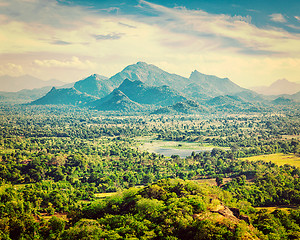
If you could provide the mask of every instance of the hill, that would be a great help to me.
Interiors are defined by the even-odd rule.
[[[171,74],[151,64],[148,64],[144,62],[138,62],[138,63],[130,65],[125,68],[120,72],[110,78],[110,82],[111,81],[115,87],[119,86],[125,79],[129,79],[133,81],[137,80],[151,86],[161,86],[165,85],[172,86],[175,90],[179,91],[183,89],[188,79],[181,76],[175,74]]]
[[[108,94],[113,90],[109,83],[108,79],[107,77],[96,74],[94,74],[82,80],[78,81],[74,84],[74,88],[83,93],[84,93],[101,98],[102,97],[106,96]]]
[[[279,97],[277,98],[271,102],[275,105],[290,105],[295,103],[296,102],[291,99],[284,97]]]
[[[95,107],[95,109],[103,111],[121,111],[128,112],[139,111],[143,109],[143,106],[129,99],[124,93],[117,89],[114,90],[114,91],[107,96],[101,99],[95,101],[91,103],[91,106]]]
[[[197,102],[193,100],[187,100],[187,101],[175,103],[174,105],[169,106],[161,108],[158,109],[151,113],[154,114],[190,114],[201,113],[205,113],[209,112],[209,109],[206,107],[201,105]]]
[[[292,82],[285,79],[280,79],[276,81],[269,86],[259,86],[251,88],[253,90],[257,92],[258,93],[268,95],[273,95],[290,94],[294,94],[300,91],[300,83]]]
[[[166,85],[161,86],[157,87],[158,86],[149,86],[139,80],[131,81],[129,79],[125,79],[122,83],[117,89],[121,91],[132,100],[141,104],[152,104],[156,105],[165,106],[181,101],[186,100],[186,98],[182,96],[178,92],[174,90],[170,87]]]
[[[42,105],[51,104],[58,105],[62,104],[75,105],[82,104],[96,100],[97,98],[90,95],[88,95],[84,93],[82,93],[74,88],[66,88],[58,89],[54,87],[46,94],[46,95],[32,102],[31,101],[31,105]]]
[[[218,96],[214,98],[207,100],[204,105],[209,106],[214,109],[220,111],[230,111],[228,112],[236,111],[240,112],[241,111],[252,112],[256,112],[260,111],[262,107],[261,104],[253,103],[245,100],[238,96],[232,95],[225,95],[221,96]]]
[[[195,70],[191,74],[189,78],[189,83],[183,90],[183,91],[186,95],[187,96],[200,100],[206,99],[217,96],[236,93],[241,92],[247,90],[243,88],[242,88],[228,79],[229,78],[219,78],[215,76],[203,74]]]
[[[266,101],[265,97],[261,94],[257,94],[256,92],[249,90],[243,90],[245,91],[238,92],[230,95],[238,97],[240,97],[238,98],[244,101],[255,102],[264,102]]]
[[[232,208],[226,205],[222,200],[225,200],[231,206],[233,202],[228,201],[230,193],[226,193],[219,189],[197,184],[191,181],[173,180],[165,180],[165,179],[141,189],[132,188],[123,192],[114,195],[106,199],[94,202],[81,211],[79,216],[84,219],[78,221],[76,225],[67,231],[68,236],[72,236],[72,234],[84,233],[84,229],[88,226],[93,226],[93,229],[101,229],[98,231],[93,231],[90,236],[106,239],[123,239],[130,234],[132,239],[242,239],[260,239],[261,233],[249,223],[249,218],[244,212],[237,208]],[[248,211],[246,202],[243,210]]]
[[[17,92],[0,92],[0,98],[2,103],[6,103],[19,104],[30,102],[42,97],[49,92],[50,89],[51,91],[51,87],[49,86],[46,87],[34,89],[28,90],[30,89],[24,89]]]

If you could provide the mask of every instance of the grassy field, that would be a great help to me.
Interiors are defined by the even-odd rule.
[[[290,154],[276,153],[278,154],[262,155],[254,156],[250,157],[242,158],[242,160],[256,161],[260,160],[268,162],[270,162],[270,161],[280,166],[286,164],[288,164],[300,168],[300,157],[295,155],[296,154]]]
[[[96,198],[102,198],[109,197],[117,193],[115,192],[110,192],[108,193],[96,193],[94,194]]]

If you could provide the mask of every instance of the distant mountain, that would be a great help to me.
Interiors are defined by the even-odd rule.
[[[245,100],[238,96],[226,95],[222,95],[224,96],[218,96],[207,101],[206,100],[206,105],[211,107],[216,110],[221,111],[246,111],[244,110],[255,112],[259,111],[259,109],[263,106],[260,106],[260,104],[250,102]]]
[[[192,72],[189,78],[186,78],[175,74],[171,74],[153,65],[142,62],[135,63],[137,64],[130,65],[125,68],[120,72],[113,76],[108,80],[112,82],[113,86],[117,86],[121,84],[124,79],[129,79],[133,81],[140,81],[147,85],[154,86],[160,86],[167,85],[180,92],[186,97],[197,99],[207,99],[221,95],[235,93],[247,90],[240,87],[231,81],[227,78],[219,78],[215,76],[203,74],[197,71]]]
[[[97,98],[95,97],[79,91],[74,88],[68,88],[58,89],[54,87],[46,94],[46,95],[36,100],[31,103],[33,105],[41,105],[52,104],[57,105],[64,104],[75,105],[82,104],[96,100]]]
[[[285,79],[281,79],[276,81],[269,86],[261,86],[250,88],[254,91],[261,94],[270,95],[292,94],[294,94],[300,91],[300,83],[292,82],[289,81]]]
[[[146,84],[152,86],[160,86],[167,85],[179,91],[183,89],[186,84],[188,79],[175,74],[171,74],[151,64],[148,64],[144,62],[139,62],[135,64],[130,65],[125,68],[120,72],[110,78],[110,80],[115,88],[122,83],[124,79],[129,79],[133,81],[141,81]]]
[[[300,100],[300,91],[294,94],[288,94],[272,95],[264,95],[264,98],[270,100],[268,101],[272,101],[278,98],[284,98],[294,100],[295,102],[299,102]]]
[[[209,109],[206,107],[201,105],[197,102],[192,100],[186,100],[188,101],[180,102],[176,103],[176,104],[158,109],[151,113],[154,114],[182,114],[180,113],[186,114],[205,113],[209,112]]]
[[[128,112],[139,111],[143,109],[143,106],[131,100],[121,91],[117,89],[114,90],[114,91],[107,96],[101,99],[95,101],[90,104],[95,107],[95,109],[103,111],[121,111]]]
[[[113,89],[109,83],[108,79],[107,77],[96,74],[94,74],[82,80],[78,81],[74,84],[74,88],[78,90],[83,93],[84,93],[101,98],[109,94]]]
[[[232,104],[241,103],[245,103],[245,101],[239,97],[237,96],[223,95],[225,96],[219,96],[211,99],[206,102],[208,105],[215,106],[225,105]]]
[[[46,86],[48,87],[39,88],[30,90],[26,89],[16,92],[0,92],[0,98],[1,102],[6,103],[16,103],[20,104],[30,102],[37,99],[42,97],[46,94],[48,93],[51,88],[50,86]]]
[[[187,97],[188,96],[199,100],[209,99],[209,98],[218,96],[223,95],[236,93],[241,92],[247,90],[243,88],[234,83],[227,78],[219,78],[215,76],[211,75],[206,75],[199,72],[195,70],[191,74],[189,78],[189,83],[183,90],[183,91]]]
[[[277,98],[271,102],[275,105],[290,105],[296,103],[291,99],[283,97],[279,97]]]
[[[246,91],[242,91],[237,93],[232,94],[232,96],[234,96],[238,97],[242,100],[244,101],[255,102],[261,102],[266,100],[263,95],[259,94],[256,93],[256,92],[249,90],[244,90]]]
[[[119,90],[125,94],[132,100],[141,104],[153,104],[158,105],[165,106],[173,104],[177,102],[186,100],[186,98],[182,96],[176,91],[165,85],[159,87],[155,86],[149,86],[139,80],[131,81],[129,79],[125,79],[121,85],[117,88]]]
[[[11,92],[15,92],[19,91],[23,89],[31,89],[40,88],[48,86],[52,87],[53,86],[59,86],[64,84],[66,83],[55,79],[52,79],[48,81],[44,81],[42,80],[29,75],[25,75],[18,77],[13,77],[6,75],[0,77],[0,91]]]
[[[298,101],[300,101],[300,91],[296,93],[291,95],[291,99]]]
[[[254,92],[240,87],[227,78],[219,78],[215,76],[207,75],[201,73],[197,71],[192,72],[189,78],[185,78],[175,74],[171,74],[153,65],[141,62],[125,67],[121,72],[109,78],[94,74],[73,84],[73,88],[54,88],[44,97],[34,102],[34,104],[67,104],[90,103],[88,105],[103,110],[119,110],[130,111],[144,109],[153,109],[158,107],[156,106],[167,107],[160,111],[172,111],[185,113],[207,111],[207,108],[212,109],[216,108],[221,109],[240,109],[251,106],[256,102],[265,101],[262,96]],[[188,101],[192,99],[202,103],[198,106],[193,106],[198,102],[194,101]],[[93,102],[92,99],[99,99]]]

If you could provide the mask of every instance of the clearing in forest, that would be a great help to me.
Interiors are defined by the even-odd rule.
[[[261,155],[255,156],[242,158],[241,160],[257,161],[261,160],[263,161],[270,162],[270,161],[280,166],[287,164],[290,165],[300,168],[300,156],[298,156],[294,154],[290,154],[276,153],[277,154]]]

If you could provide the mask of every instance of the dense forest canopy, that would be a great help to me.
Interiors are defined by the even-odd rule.
[[[296,110],[286,109],[284,111],[246,114],[167,115],[111,114],[88,109],[69,106],[47,106],[1,105],[0,110],[0,216],[0,239],[299,239],[300,170],[292,162],[279,166],[272,162],[259,161],[250,161],[245,157],[280,153],[296,157],[300,155],[299,130],[299,115]],[[168,156],[140,150],[140,137],[150,137],[156,141],[167,141],[194,143],[213,146],[211,151],[192,152],[190,156],[182,158],[177,155]],[[265,210],[284,205],[284,210]],[[213,186],[202,183],[213,179]],[[261,211],[253,207],[261,207]]]

